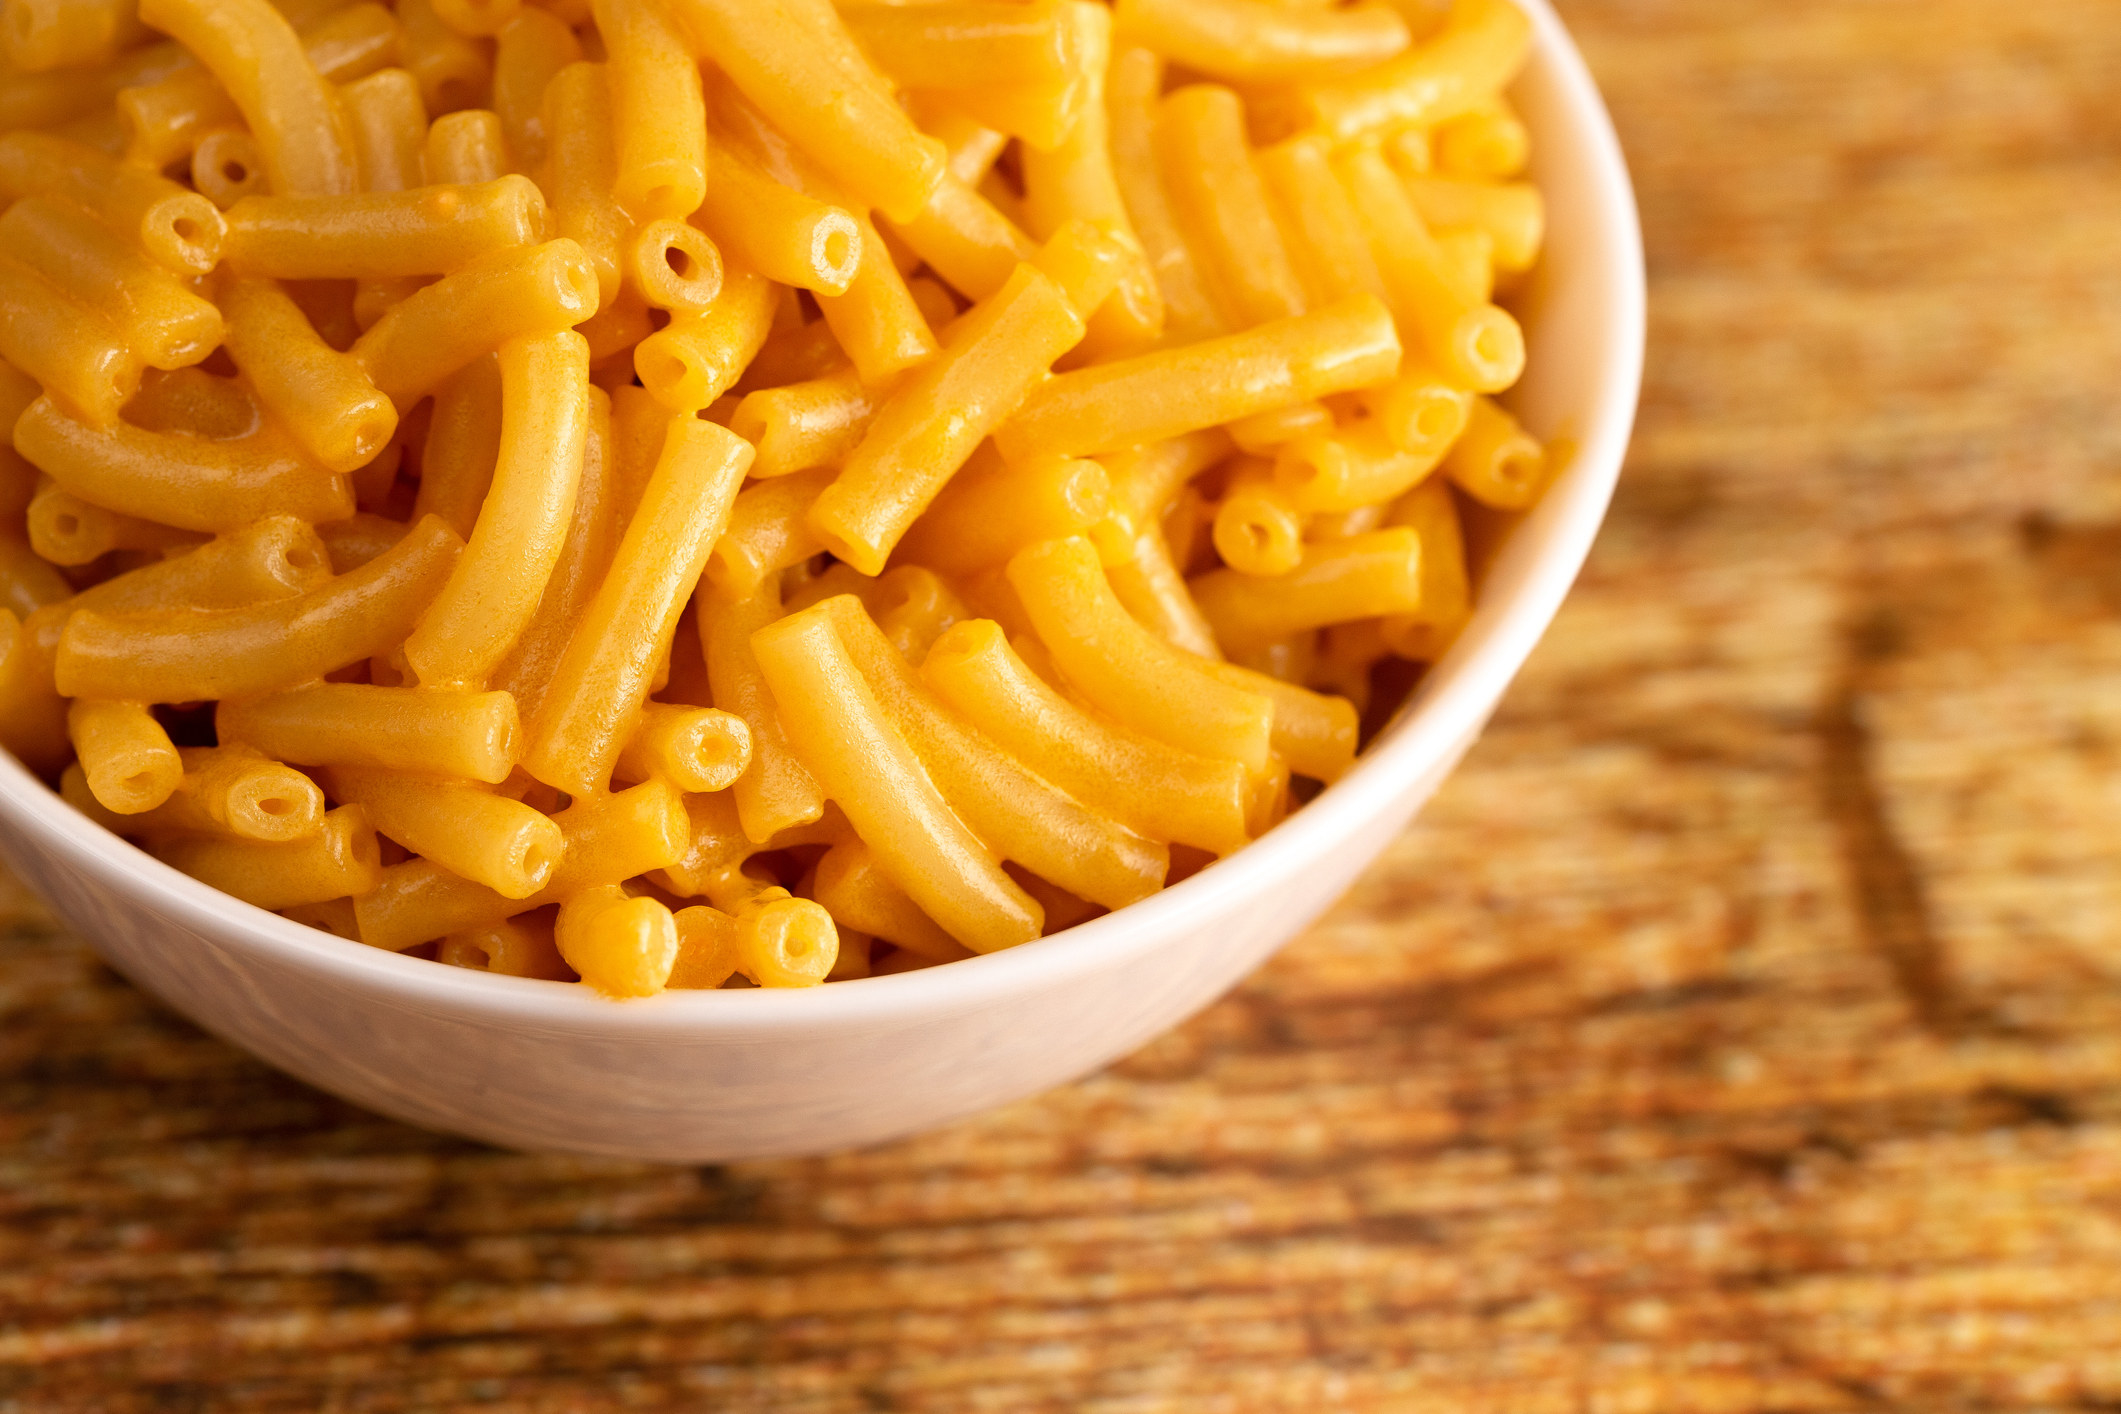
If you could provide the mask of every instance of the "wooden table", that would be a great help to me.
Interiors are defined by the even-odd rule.
[[[2094,1409],[2121,1403],[2121,558],[2121,106],[2121,9],[2111,0],[1574,0],[1564,6],[1611,98],[1639,180],[1651,246],[1654,322],[1645,418],[1615,516],[1582,586],[1486,739],[1433,807],[1334,915],[1223,1005],[1097,1079],[910,1144],[830,1159],[697,1171],[514,1157],[396,1127],[282,1079],[144,1001],[18,902],[0,971],[0,1410],[703,1409],[993,1411]]]

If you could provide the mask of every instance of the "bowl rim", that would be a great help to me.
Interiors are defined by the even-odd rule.
[[[1284,878],[1390,807],[1396,795],[1474,736],[1559,609],[1603,522],[1635,418],[1646,336],[1646,284],[1639,217],[1628,171],[1607,110],[1579,52],[1547,0],[1517,0],[1534,22],[1534,51],[1580,131],[1597,224],[1609,253],[1597,275],[1608,282],[1612,319],[1597,363],[1603,378],[1570,465],[1534,512],[1546,542],[1512,596],[1483,604],[1461,642],[1426,676],[1392,726],[1341,780],[1255,843],[1153,896],[1044,940],[938,967],[793,991],[758,989],[673,991],[619,1005],[582,987],[458,969],[334,937],[237,900],[164,864],[80,815],[9,754],[0,750],[0,816],[101,884],[207,938],[414,1008],[486,1015],[519,1026],[574,1033],[763,1035],[791,1030],[890,1024],[978,1009],[990,1001],[1124,965],[1172,934],[1172,926],[1213,892],[1245,889],[1247,880]]]

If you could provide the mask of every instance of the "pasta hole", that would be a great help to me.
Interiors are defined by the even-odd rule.
[[[241,186],[247,182],[250,174],[247,166],[238,159],[231,158],[224,161],[221,167],[221,176],[231,186]],[[179,224],[179,235],[183,234],[182,223]]]
[[[855,233],[834,225],[824,233],[819,247],[824,269],[834,274],[851,273],[855,260]]]
[[[293,815],[298,808],[295,802],[285,797],[277,796],[266,796],[256,800],[256,808],[264,815],[275,818],[285,818]]]
[[[73,538],[83,533],[81,519],[75,514],[63,512],[54,517],[53,528],[60,537]]]
[[[1456,420],[1452,407],[1444,402],[1432,402],[1420,407],[1413,419],[1413,430],[1418,437],[1430,441],[1439,441],[1451,434]]]
[[[189,244],[199,241],[203,234],[199,223],[191,217],[181,216],[176,218],[172,224],[172,230],[179,240]]]
[[[1539,458],[1524,452],[1514,450],[1505,452],[1498,458],[1495,470],[1499,479],[1509,484],[1526,484],[1537,476],[1539,468]]]
[[[697,266],[690,253],[678,245],[672,245],[665,248],[664,255],[668,267],[680,280],[690,282],[697,277]]]
[[[156,783],[153,773],[142,771],[126,776],[120,784],[121,790],[128,794],[144,795],[155,789]]]
[[[543,880],[557,863],[554,854],[543,842],[532,840],[524,846],[519,862],[524,876],[531,880]]]
[[[322,562],[320,558],[314,551],[307,547],[298,546],[289,550],[285,556],[288,566],[298,571],[308,571],[319,567]]]
[[[1273,536],[1267,527],[1255,521],[1244,523],[1241,528],[1241,535],[1246,546],[1255,554],[1264,555],[1273,543]]]

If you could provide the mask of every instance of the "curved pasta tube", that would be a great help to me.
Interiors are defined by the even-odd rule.
[[[1251,784],[1241,763],[1189,753],[1104,723],[1070,703],[1023,664],[993,621],[975,620],[957,626],[940,638],[922,666],[922,680],[960,715],[1032,769],[1075,796],[1147,836],[1227,855],[1247,843],[1246,812]]]
[[[512,338],[566,330],[593,314],[597,306],[597,277],[580,245],[562,238],[539,245],[495,251],[407,297],[363,334],[350,351],[403,413],[453,373]]]
[[[806,515],[818,496],[834,479],[831,471],[813,471],[754,483],[736,497],[728,526],[710,554],[705,573],[718,590],[735,600],[750,596],[769,575],[812,558],[826,547],[807,526]]]
[[[8,61],[22,72],[37,72],[109,61],[126,47],[147,37],[130,0],[11,0],[6,7],[5,51]]]
[[[936,961],[951,961],[974,955],[930,919],[881,868],[873,851],[859,839],[850,838],[833,845],[817,862],[813,883],[815,898],[838,923]]]
[[[710,308],[724,286],[725,270],[719,249],[706,233],[679,220],[667,218],[646,223],[633,233],[624,250],[625,280],[646,304],[675,313],[694,313]],[[717,183],[726,180],[718,168]]]
[[[70,749],[66,725],[66,704],[53,689],[50,653],[42,651],[11,610],[0,609],[0,743],[33,769],[48,775],[63,764]]]
[[[219,80],[260,142],[273,191],[290,195],[349,195],[358,189],[358,177],[331,89],[316,70],[291,24],[265,0],[140,0],[140,19],[178,40]]]
[[[1514,383],[1523,371],[1525,352],[1522,331],[1512,316],[1486,300],[1484,293],[1460,285],[1450,264],[1408,198],[1401,183],[1374,149],[1354,149],[1336,159],[1335,167],[1368,228],[1373,250],[1401,327],[1419,339],[1440,370],[1462,385],[1478,391],[1496,392]]]
[[[1319,432],[1330,432],[1336,424],[1332,411],[1319,402],[1304,402],[1253,415],[1232,424],[1226,429],[1240,450],[1255,455],[1272,456],[1277,449],[1304,436]]]
[[[844,293],[816,296],[823,319],[833,338],[866,383],[881,384],[935,357],[939,346],[926,315],[905,278],[894,265],[882,237],[869,219],[859,218],[861,243],[855,272]]]
[[[498,34],[492,69],[491,103],[503,126],[509,150],[529,169],[535,170],[544,159],[548,135],[543,116],[544,94],[549,83],[561,70],[583,58],[581,43],[568,23],[547,9],[530,6],[519,9]]]
[[[376,829],[414,853],[514,900],[529,897],[547,885],[566,848],[562,830],[551,818],[523,803],[463,781],[411,775],[377,768],[334,767],[330,775],[332,794],[339,802],[363,806]]]
[[[531,621],[517,638],[515,646],[491,676],[492,685],[513,695],[526,718],[538,712],[575,626],[605,576],[620,535],[610,399],[600,388],[588,390],[588,428],[573,509],[561,549]]]
[[[1156,638],[1131,617],[1117,599],[1089,542],[1078,537],[1035,545],[1011,560],[1007,574],[1040,638],[1063,674],[1092,704],[1134,730],[1177,749],[1235,761],[1254,774],[1266,770],[1271,731],[1271,707],[1258,694],[1232,688],[1208,675],[1199,661]],[[1256,581],[1271,596],[1276,581]],[[1217,623],[1218,637],[1229,643]]]
[[[161,805],[138,814],[122,815],[108,810],[91,791],[82,767],[77,761],[61,775],[60,794],[71,806],[112,832],[129,838],[150,839],[196,836],[254,840],[266,843],[290,843],[310,838],[321,830],[326,811],[322,794],[308,778],[280,767],[285,779],[260,771],[255,795],[217,818],[183,784]],[[276,808],[270,811],[254,808],[261,802],[271,802]]]
[[[205,701],[262,694],[288,688],[389,649],[401,640],[447,576],[462,542],[440,522],[429,517],[370,564],[296,597],[254,607],[219,611],[176,610],[121,614],[81,611],[69,617],[57,655],[57,683],[64,696],[120,697],[156,702]]]
[[[405,643],[406,659],[424,686],[463,690],[479,687],[510,652],[535,615],[565,544],[584,461],[588,430],[588,347],[581,335],[570,331],[512,340],[499,349],[503,412],[497,465],[471,537],[442,590]]]
[[[1209,298],[1202,275],[1180,229],[1173,203],[1163,184],[1155,144],[1156,112],[1163,88],[1164,63],[1154,51],[1135,45],[1120,43],[1113,52],[1107,78],[1106,111],[1114,176],[1164,305],[1168,331],[1173,343],[1187,343],[1226,332],[1221,315]]]
[[[586,984],[612,998],[653,996],[665,989],[679,954],[679,935],[671,910],[654,898],[629,896],[617,883],[588,889],[561,903],[554,937],[561,955]]]
[[[221,741],[247,744],[272,757],[306,765],[372,768],[498,784],[507,778],[515,764],[521,734],[516,703],[506,692],[444,693],[362,684],[317,683],[272,695],[220,701],[215,712],[216,733]]]
[[[1287,575],[1271,580],[1256,579],[1224,569],[1198,576],[1190,582],[1195,598],[1223,644],[1234,652],[1246,652],[1302,632],[1359,619],[1419,612],[1422,602],[1421,545],[1415,530],[1392,528],[1306,546],[1301,564]]]
[[[73,597],[73,587],[56,568],[37,554],[26,540],[0,536],[0,605],[25,620],[41,609]]]
[[[558,952],[552,923],[520,917],[455,934],[444,940],[440,961],[481,967],[491,973],[542,980],[570,982],[578,978]],[[353,921],[350,903],[346,920],[348,936],[358,941],[358,925]]]
[[[1260,150],[1254,156],[1256,166],[1273,199],[1298,276],[1316,302],[1324,303],[1366,294],[1383,299],[1387,290],[1371,251],[1367,230],[1331,165],[1331,145],[1315,134],[1306,134]]]
[[[206,832],[269,843],[288,843],[315,835],[325,815],[323,792],[307,776],[243,744],[230,744],[217,747],[180,749],[183,774],[177,793],[163,811],[174,825],[188,816],[195,831],[203,820]]]
[[[1377,420],[1400,450],[1417,456],[1442,455],[1464,433],[1476,395],[1447,381],[1441,374],[1425,366],[1403,367],[1399,376],[1390,382],[1356,395],[1368,415]]]
[[[1113,57],[1112,12],[1098,4],[1071,4],[1063,12],[1081,52],[1082,111],[1065,139],[1048,151],[1025,145],[1018,156],[1025,192],[1021,213],[1032,236],[1049,239],[1070,219],[1090,222],[1116,241],[1126,254],[1117,300],[1106,304],[1092,317],[1085,344],[1105,352],[1133,351],[1155,342],[1163,332],[1166,305],[1121,189],[1115,161],[1108,86]]]
[[[16,201],[0,218],[0,252],[21,262],[71,298],[94,310],[120,331],[131,348],[152,368],[173,369],[199,363],[222,341],[222,313],[186,286],[177,276],[80,207],[38,196]]]
[[[262,159],[255,140],[243,129],[227,128],[205,134],[200,138],[192,156],[191,175],[194,187],[224,211],[245,197],[265,193],[268,188]]]
[[[1042,455],[1083,456],[1117,451],[1216,426],[1272,409],[1366,387],[1390,378],[1400,362],[1401,346],[1389,312],[1374,298],[1362,295],[1292,319],[1278,320],[1243,332],[1054,375],[994,435],[998,449],[1012,462]]]
[[[1038,938],[1043,928],[1042,910],[1013,880],[943,800],[905,739],[892,726],[820,606],[781,620],[753,634],[752,644],[792,745],[825,792],[847,815],[857,834],[869,841],[896,882],[954,938],[976,951],[989,952]]]
[[[511,899],[425,860],[409,860],[385,870],[373,889],[355,898],[359,935],[366,944],[398,951],[441,936],[487,926],[543,906],[563,902],[591,888],[616,884],[676,863],[689,843],[688,819],[680,795],[664,782],[650,782],[623,791],[583,798],[551,818],[560,827],[567,846],[546,888],[526,899]]]
[[[240,839],[176,837],[150,843],[149,852],[168,864],[210,886],[263,909],[276,910],[368,894],[381,875],[379,843],[359,807],[344,807],[327,813],[317,834],[295,843],[266,843]]]
[[[1165,96],[1157,111],[1155,142],[1164,185],[1171,196],[1180,229],[1205,270],[1209,292],[1219,297],[1232,327],[1243,328],[1304,314],[1307,302],[1268,203],[1264,184],[1252,161],[1241,102],[1234,91],[1217,85],[1193,84]]]
[[[576,795],[604,787],[623,744],[622,728],[631,722],[649,691],[649,679],[715,542],[724,528],[753,449],[717,425],[680,415],[670,421],[661,455],[603,582],[585,610],[554,674],[554,685],[529,728],[524,768],[540,780]]]
[[[497,250],[535,244],[542,238],[546,214],[543,194],[526,176],[506,176],[456,185],[419,185],[407,190],[380,190],[357,196],[311,197],[280,195],[247,197],[229,210],[224,262],[236,274],[281,279],[388,279],[447,274]]]
[[[1434,661],[1450,647],[1471,616],[1471,593],[1462,527],[1450,486],[1441,479],[1431,479],[1400,499],[1388,512],[1388,524],[1412,527],[1420,537],[1422,549],[1422,606],[1418,613],[1381,620],[1379,628],[1388,646],[1399,655],[1418,661]]]
[[[1303,514],[1262,465],[1253,462],[1231,476],[1229,488],[1215,510],[1210,534],[1223,563],[1244,574],[1269,577],[1285,573],[1296,566],[1302,555]]]
[[[366,465],[380,454],[398,427],[398,413],[354,358],[335,350],[318,336],[296,303],[270,281],[234,279],[223,282],[220,299],[227,322],[226,346],[230,356],[249,379],[259,399],[304,449],[329,471],[345,474]]]
[[[1406,21],[1390,5],[1374,2],[1346,6],[1288,6],[1265,0],[1117,0],[1114,23],[1134,42],[1145,44],[1202,74],[1236,81],[1259,82],[1324,77],[1362,69],[1395,57],[1406,49],[1411,39]]]
[[[413,509],[415,517],[434,514],[468,541],[493,481],[500,453],[504,413],[502,378],[497,353],[477,358],[445,380],[436,391],[430,409],[427,433],[420,457],[420,478]]]
[[[225,219],[209,200],[151,171],[134,168],[84,144],[46,133],[16,131],[0,135],[0,195],[11,201],[33,195],[65,199],[90,210],[122,234],[135,237],[143,251],[173,271],[186,276],[207,273],[218,263],[226,233]]]
[[[1343,512],[1396,499],[1430,474],[1442,458],[1443,448],[1416,453],[1403,450],[1389,425],[1375,417],[1329,433],[1300,438],[1277,451],[1273,467],[1272,481],[1291,506],[1305,513]]]
[[[910,561],[952,575],[972,573],[1005,563],[1021,549],[1038,541],[1083,533],[1106,519],[1111,510],[1110,479],[1104,467],[1093,460],[1051,459],[1009,468],[983,449],[942,491],[900,542],[900,553]]]
[[[128,139],[127,161],[145,171],[161,171],[190,154],[211,135],[244,131],[242,114],[211,72],[189,62],[182,68],[152,82],[119,89],[114,102]],[[399,32],[394,15],[381,4],[360,2],[298,26],[304,48],[320,77],[348,87],[396,60]],[[264,185],[262,164],[256,177],[261,190]]]
[[[836,465],[859,445],[882,401],[881,393],[865,384],[855,369],[850,367],[806,381],[746,393],[730,417],[730,429],[753,443],[758,449],[752,475],[763,480]]]
[[[679,942],[678,958],[666,983],[669,989],[701,990],[718,988],[737,972],[740,959],[738,922],[718,909],[702,905],[678,910],[674,916]]]
[[[68,733],[81,764],[88,787],[103,807],[124,816],[155,809],[170,797],[183,777],[183,765],[166,731],[145,706],[138,703],[83,699],[76,699],[67,710]]]
[[[715,176],[694,220],[736,261],[777,282],[830,295],[845,295],[857,272],[864,252],[861,221],[844,207],[816,199],[774,179],[739,146],[723,138],[712,147]]]
[[[1210,626],[1193,601],[1160,528],[1150,524],[1137,535],[1132,556],[1123,564],[1107,564],[1106,573],[1114,593],[1128,612],[1153,633],[1175,647],[1209,659],[1220,659],[1221,651]]]
[[[549,203],[556,235],[576,241],[590,259],[597,277],[602,305],[617,299],[622,279],[621,254],[634,223],[613,195],[617,173],[611,90],[606,65],[582,62],[569,64],[550,80],[544,94],[542,113],[548,145],[547,165],[541,181]]]
[[[330,578],[332,570],[322,538],[306,523],[295,517],[268,517],[183,553],[119,575],[80,592],[56,607],[52,647],[56,649],[56,628],[70,612],[86,609],[115,613],[166,608],[223,609],[290,597],[315,588]]]
[[[429,121],[416,78],[403,68],[389,68],[343,87],[340,98],[365,188],[370,193],[400,192],[421,185],[424,180],[422,150]]]
[[[910,219],[920,211],[946,168],[942,144],[918,131],[890,95],[831,5],[787,2],[761,6],[754,0],[675,0],[671,7],[702,50],[744,95],[849,192],[895,219]],[[834,103],[818,103],[818,94],[833,94]]]
[[[1486,232],[1493,241],[1493,256],[1497,269],[1514,274],[1527,270],[1536,262],[1543,243],[1545,220],[1544,199],[1538,188],[1527,183],[1469,182],[1440,177],[1416,176],[1405,181],[1408,194],[1424,221],[1436,227],[1472,228]]]
[[[423,144],[422,169],[428,184],[457,185],[478,185],[497,181],[507,172],[509,164],[505,138],[498,115],[487,109],[467,109],[437,117],[430,125]],[[544,226],[541,201],[539,231]]]
[[[170,551],[198,543],[194,535],[140,518],[113,512],[80,498],[45,477],[26,510],[26,528],[32,550],[55,565],[69,566],[87,565],[113,550]]]
[[[663,779],[685,792],[715,792],[727,789],[748,767],[750,756],[750,731],[741,718],[719,709],[657,703],[646,704],[641,720],[618,758],[616,773],[622,780]]]
[[[922,212],[911,221],[886,223],[894,236],[966,298],[977,301],[990,297],[1004,285],[1018,263],[1029,258],[1037,247],[1025,233],[970,185],[947,173]]]
[[[617,163],[614,194],[621,205],[640,220],[687,217],[699,207],[706,188],[705,110],[699,62],[685,47],[665,6],[646,0],[592,0],[594,19],[609,55]]]
[[[726,268],[723,288],[712,305],[700,312],[681,316],[634,346],[633,365],[643,385],[662,407],[674,413],[691,414],[705,407],[733,386],[765,342],[777,301],[775,285],[753,271],[733,266]]]
[[[835,481],[810,509],[810,526],[833,553],[869,575],[879,573],[900,538],[988,433],[1020,406],[1055,358],[1081,340],[1084,325],[1058,286],[1030,265],[1020,265],[1003,290],[971,311],[954,328],[947,349],[896,387]]]
[[[761,844],[788,829],[818,820],[825,806],[819,785],[793,751],[752,649],[752,634],[782,616],[777,585],[768,578],[751,597],[731,599],[708,586],[697,595],[697,627],[715,702],[743,719],[752,734],[752,762],[730,789],[746,835]]]
[[[898,732],[909,742],[954,809],[996,853],[1082,897],[1116,909],[1160,888],[1169,864],[1168,850],[1131,832],[1112,817],[1089,808],[1037,776],[947,712],[921,684],[908,663],[851,596],[823,601],[841,640]]]
[[[1346,142],[1372,132],[1438,122],[1471,110],[1506,86],[1528,55],[1532,32],[1530,22],[1510,0],[1456,0],[1443,30],[1392,58],[1360,72],[1292,86],[1261,114],[1292,132],[1314,126],[1335,142]]]
[[[97,424],[110,424],[140,386],[143,364],[115,326],[15,260],[0,255],[0,358],[35,379],[43,387]]]
[[[1465,430],[1443,460],[1443,474],[1475,500],[1499,510],[1521,510],[1531,505],[1544,488],[1549,465],[1545,449],[1519,426],[1513,417],[1492,400],[1483,397],[1474,401]]]
[[[1353,763],[1358,746],[1359,717],[1352,703],[1341,697],[1322,694],[1242,666],[1217,660],[1205,663],[1202,669],[1225,684],[1263,696],[1272,704],[1273,722],[1271,742],[1273,754],[1296,774],[1329,783],[1339,779]]]
[[[93,504],[117,508],[178,529],[206,532],[236,529],[267,516],[287,515],[311,522],[326,522],[352,515],[355,509],[349,482],[314,465],[286,433],[271,425],[235,442],[152,432],[119,421],[99,428],[70,415],[46,397],[31,405],[15,426],[17,450],[61,486]]]

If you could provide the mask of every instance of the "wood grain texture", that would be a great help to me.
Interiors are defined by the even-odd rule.
[[[912,1143],[827,1160],[693,1171],[508,1156],[389,1125],[278,1077],[148,1004],[18,901],[0,951],[0,1411],[769,1409],[780,1411],[1768,1411],[2115,1408],[2121,1392],[2121,425],[2112,390],[2121,362],[2121,11],[2111,0],[1571,0],[1564,7],[1610,97],[1639,178],[1652,251],[1653,359],[1641,433],[1612,523],[1579,590],[1484,742],[1428,813],[1327,921],[1209,1015],[1087,1083]]]

